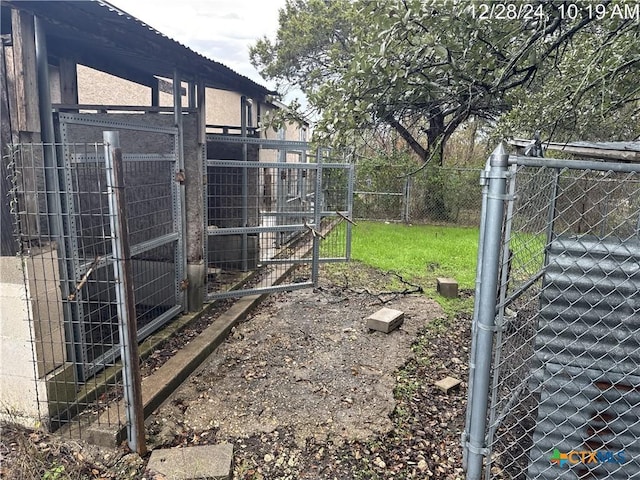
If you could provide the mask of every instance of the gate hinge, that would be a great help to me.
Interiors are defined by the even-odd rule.
[[[181,291],[187,290],[189,286],[189,280],[187,279],[183,279],[180,283],[180,287],[179,287]]]
[[[176,176],[175,179],[177,183],[183,184],[186,178],[186,176],[184,170],[178,170],[180,171],[176,172]]]
[[[478,447],[474,445],[470,444],[472,443],[468,441],[465,444],[466,448],[472,453],[481,455],[486,457],[490,455],[491,452],[489,448],[483,447]]]

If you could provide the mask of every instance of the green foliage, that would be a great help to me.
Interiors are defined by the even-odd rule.
[[[451,222],[466,225],[477,225],[480,210],[481,190],[479,183],[479,169],[450,168],[429,164],[420,169],[416,169],[414,160],[407,153],[360,159],[357,165],[357,180],[356,191],[364,192],[391,193],[396,195],[356,195],[354,199],[354,210],[357,218],[376,219],[400,219],[404,198],[409,197],[408,220],[413,223],[428,222]],[[409,195],[404,194],[408,180],[410,182]]]
[[[543,138],[550,138],[555,141],[567,141],[580,139],[595,141],[620,141],[634,139],[640,136],[640,88],[637,82],[637,73],[640,66],[640,20],[624,14],[624,5],[631,6],[628,2],[614,1],[605,8],[611,14],[584,29],[563,49],[560,61],[548,62],[542,65],[536,80],[527,90],[520,89],[509,95],[513,107],[503,118],[497,134],[504,136],[517,135],[527,135],[536,130],[541,131]],[[622,18],[612,14],[617,8],[621,8]]]
[[[442,168],[436,167],[430,165],[414,184],[414,190],[420,189],[422,196],[421,202],[424,209],[432,220],[446,222],[455,221],[460,207],[458,200],[462,185],[458,178],[445,172]]]
[[[65,470],[65,466],[54,463],[43,475],[43,480],[59,480],[63,477]]]
[[[351,41],[351,30],[355,12],[353,3],[348,0],[334,0],[327,2],[323,0],[287,0],[285,8],[280,10],[279,19],[280,27],[274,40],[265,36],[249,49],[252,64],[259,66],[263,76],[279,81],[281,88],[294,85],[299,87],[308,94],[312,93],[329,78],[332,73],[329,65],[343,57],[347,58],[347,46]]]
[[[516,8],[532,7],[526,18],[501,18],[496,15],[481,16],[483,6],[492,2],[469,1],[381,0],[289,0],[280,15],[280,26],[275,40],[263,38],[251,50],[252,61],[265,77],[300,87],[322,115],[317,131],[335,145],[348,146],[363,133],[383,126],[397,133],[422,161],[442,162],[442,147],[459,127],[471,117],[496,121],[509,111],[502,134],[530,134],[533,129],[563,137],[574,134],[621,138],[638,134],[638,86],[633,74],[640,63],[638,18],[620,16],[587,14],[587,2],[575,2],[579,9],[577,15],[566,15],[567,3],[559,0],[513,1]],[[626,3],[622,0],[613,0],[607,6],[607,12]]]
[[[404,186],[406,176],[415,169],[415,162],[408,154],[396,152],[388,155],[377,155],[370,157],[363,157],[357,163],[357,167],[356,172],[358,184],[357,190],[363,190],[379,192],[401,192]]]

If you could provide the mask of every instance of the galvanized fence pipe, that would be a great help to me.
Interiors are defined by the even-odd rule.
[[[128,440],[129,447],[141,455],[146,453],[143,406],[141,388],[141,377],[137,339],[137,327],[132,268],[124,184],[123,164],[118,132],[108,131],[103,133],[109,204],[111,233],[116,296],[119,325],[119,336],[123,369],[123,378]]]
[[[495,405],[498,397],[499,384],[498,380],[501,374],[500,367],[500,361],[503,345],[503,332],[505,328],[505,315],[507,288],[509,280],[511,257],[510,259],[511,248],[509,243],[512,237],[514,210],[514,201],[516,189],[516,178],[517,166],[513,165],[509,167],[508,192],[507,198],[509,199],[503,232],[504,240],[501,253],[502,257],[498,270],[499,277],[497,303],[495,311],[496,319],[495,348],[493,354],[494,362],[493,369],[493,385],[491,391],[491,405]],[[490,428],[486,436],[487,445],[493,445],[496,430],[500,422],[496,421],[497,412],[495,408],[490,408],[489,421]],[[516,402],[520,392],[517,388],[512,393],[511,403]],[[489,458],[485,467],[487,479],[490,473],[491,464]]]
[[[477,262],[475,285],[474,302],[474,310],[471,327],[471,335],[472,339],[470,351],[468,383],[467,390],[468,401],[467,402],[465,428],[463,432],[461,441],[463,448],[462,460],[463,464],[463,469],[467,470],[468,452],[467,441],[469,438],[469,430],[471,414],[471,406],[473,402],[474,392],[474,385],[475,363],[477,320],[481,286],[482,264],[484,245],[486,217],[485,213],[486,209],[488,188],[488,177],[491,167],[489,158],[487,160],[485,169],[481,171],[479,182],[482,187],[482,201],[478,243]]]
[[[486,454],[485,435],[487,419],[488,395],[490,386],[492,353],[495,325],[496,294],[498,283],[500,252],[508,159],[508,155],[502,143],[495,149],[490,158],[490,170],[488,176],[488,189],[486,197],[486,205],[483,252],[482,258],[477,321],[475,336],[475,370],[473,380],[474,396],[470,406],[471,410],[467,462],[467,480],[480,480],[482,476],[483,459]]]

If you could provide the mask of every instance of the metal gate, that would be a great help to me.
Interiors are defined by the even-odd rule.
[[[311,153],[309,143],[228,135],[208,135],[209,148],[207,163],[207,221],[208,300],[310,287],[317,281],[319,262],[342,261],[349,259],[352,222],[353,165],[331,162],[330,151],[321,149]],[[282,278],[296,266],[307,266],[292,274],[284,284]]]
[[[172,126],[162,126],[163,119],[158,117],[158,125],[136,123],[124,116],[92,115],[59,113],[55,119],[60,142],[56,150],[57,166],[51,172],[50,185],[55,185],[59,199],[51,198],[45,214],[50,216],[46,225],[57,224],[60,239],[52,238],[57,244],[67,340],[67,356],[76,364],[78,380],[83,381],[113,361],[119,354],[118,320],[110,226],[110,217],[118,213],[110,211],[106,183],[105,157],[100,143],[103,130],[118,130],[120,134],[127,188],[126,194],[139,341],[155,331],[183,310],[184,294],[180,286],[185,274],[182,218],[183,188],[175,178],[179,171],[178,130]]]
[[[508,478],[552,479],[605,478],[627,479],[640,477],[640,165],[610,161],[567,160],[510,156],[499,146],[487,163],[479,253],[476,301],[471,352],[467,420],[464,439],[467,479]]]

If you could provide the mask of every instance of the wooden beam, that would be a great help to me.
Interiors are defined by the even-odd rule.
[[[40,132],[40,122],[35,47],[35,37],[34,18],[30,14],[17,10],[12,10],[12,23],[14,66],[13,79],[15,83],[17,104],[17,130],[21,132]]]
[[[157,82],[155,85],[151,87],[151,106],[156,107],[160,106],[160,90],[159,85]]]
[[[206,87],[204,82],[200,79],[196,83],[196,104],[198,119],[198,143],[206,149],[206,125],[207,121],[206,114]]]
[[[195,81],[190,81],[188,84],[188,107],[191,108],[196,108],[196,85]]]
[[[4,50],[5,72],[5,77],[8,99],[8,110],[3,110],[5,117],[2,118],[6,124],[8,118],[11,128],[11,141],[14,143],[19,143],[19,138],[17,114],[17,102],[16,93],[14,60],[13,47],[8,47],[6,46],[2,49]]]
[[[13,230],[14,218],[10,208],[10,200],[8,196],[12,186],[11,177],[12,173],[7,168],[8,162],[4,161],[0,161],[0,219],[2,227],[0,230],[0,255],[5,256],[15,255],[18,246],[13,236]],[[9,148],[12,142],[12,137],[10,115],[9,97],[8,92],[7,77],[5,69],[5,49],[4,45],[0,45],[0,111],[2,114],[2,122],[0,122],[0,153],[3,159],[10,152]]]
[[[59,62],[60,88],[60,103],[65,104],[74,104],[78,103],[78,92],[77,69],[77,65],[75,61],[67,57],[62,57]]]

